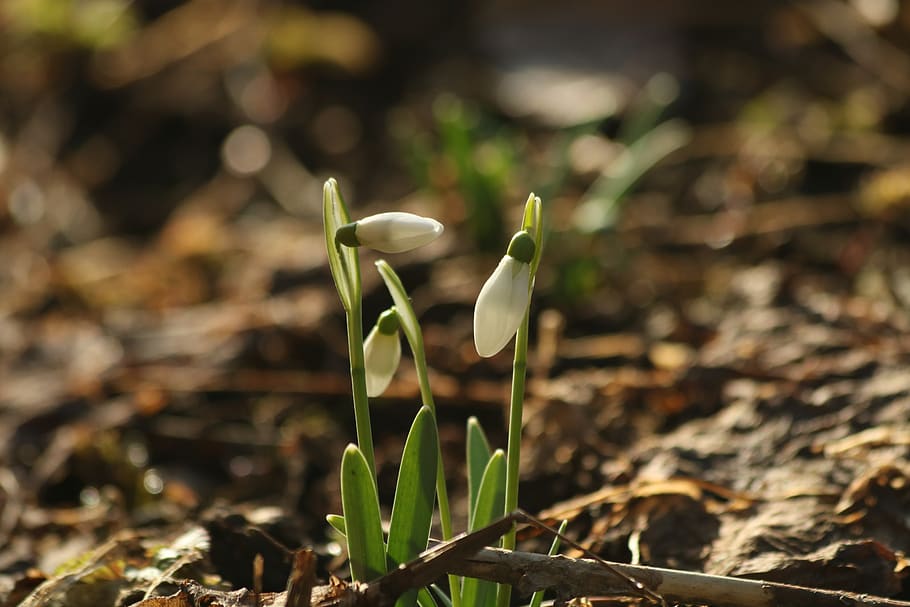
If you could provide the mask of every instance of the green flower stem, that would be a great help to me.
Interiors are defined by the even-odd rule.
[[[369,407],[369,402],[367,394],[361,305],[358,297],[356,302],[346,312],[348,344],[356,430],[358,445],[364,455],[374,479],[376,474],[374,452]]]
[[[376,266],[391,295],[401,323],[401,329],[407,338],[414,360],[422,401],[433,412],[434,421],[437,417],[435,403],[430,385],[424,345],[417,317],[406,291],[399,277],[388,263],[383,260],[377,260]],[[440,515],[440,523],[444,541],[453,538],[452,523],[440,445],[437,466],[436,488]],[[449,580],[452,597],[453,607],[461,607],[460,580],[457,576],[450,575]]]
[[[366,383],[362,319],[362,287],[358,252],[357,248],[340,245],[336,238],[338,228],[349,223],[351,219],[336,181],[331,178],[325,182],[323,190],[323,223],[328,261],[333,279],[346,315],[348,345],[357,436],[360,449],[364,456],[375,479],[375,466]]]
[[[442,459],[440,450],[440,456],[438,460],[437,493],[439,498],[440,520],[444,540],[453,538],[453,533]],[[436,418],[436,407],[430,387],[426,361],[421,342],[419,352],[413,352],[422,400],[431,410]]]
[[[527,309],[516,334],[510,402],[509,429],[507,452],[507,465],[505,503],[504,513],[510,513],[518,508],[519,471],[523,410],[527,364],[528,337],[530,309]],[[511,585],[499,585],[497,595],[497,607],[508,607],[511,594]],[[507,550],[514,550],[516,541],[514,529],[503,536],[501,546]]]
[[[440,524],[444,541],[453,538],[453,532],[441,449],[440,443],[437,461],[437,474],[436,487],[440,516]],[[423,344],[421,339],[419,345],[415,349],[416,344],[411,344],[422,400],[424,404],[428,406],[436,419],[436,408],[431,389]],[[448,575],[450,591],[453,607],[461,607],[460,578],[454,575]]]

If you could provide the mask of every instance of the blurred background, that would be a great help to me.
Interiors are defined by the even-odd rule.
[[[355,216],[398,208],[436,217],[446,224],[446,235],[430,247],[393,258],[422,318],[453,473],[457,479],[464,419],[477,414],[502,445],[509,359],[478,360],[471,341],[472,300],[509,240],[529,191],[542,196],[549,231],[535,299],[531,396],[543,403],[528,425],[527,482],[548,488],[528,495],[527,509],[542,508],[616,477],[621,467],[603,464],[640,438],[719,408],[724,402],[718,377],[782,371],[818,353],[840,352],[906,330],[910,295],[910,3],[897,0],[815,0],[732,2],[713,0],[420,2],[416,0],[309,2],[245,0],[5,0],[0,6],[0,481],[4,497],[0,539],[20,538],[2,553],[2,566],[23,562],[46,571],[114,528],[182,519],[217,503],[270,503],[298,514],[303,536],[324,537],[322,515],[338,508],[336,467],[343,445],[353,436],[341,309],[326,266],[320,214],[322,182],[335,176]],[[378,458],[394,462],[416,407],[417,382],[405,363],[386,397],[378,402]],[[390,304],[365,254],[366,327]],[[396,470],[380,468],[383,498],[391,496]],[[860,328],[861,338],[830,330],[841,323]],[[82,531],[48,532],[77,519]],[[584,408],[598,402],[597,430]],[[797,316],[758,315],[772,309]]]

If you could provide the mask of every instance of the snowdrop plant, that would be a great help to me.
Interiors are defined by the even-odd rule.
[[[401,212],[383,213],[352,222],[334,179],[328,180],[324,188],[323,207],[325,234],[330,268],[346,314],[353,400],[358,443],[347,446],[340,465],[343,516],[329,515],[327,521],[346,537],[352,579],[367,582],[410,560],[426,549],[436,503],[443,539],[451,539],[453,533],[434,405],[421,329],[406,290],[392,267],[383,259],[375,263],[395,305],[383,312],[364,341],[362,329],[362,294],[358,250],[363,245],[385,252],[400,252],[433,241],[443,230],[435,220]],[[515,338],[508,450],[492,450],[476,418],[469,419],[467,432],[468,510],[469,531],[484,527],[517,507],[518,465],[528,338],[528,309],[542,243],[541,202],[533,193],[526,204],[520,229],[513,238],[504,257],[482,289],[474,311],[475,344],[480,356],[494,356]],[[388,386],[401,358],[400,332],[404,334],[413,355],[422,403],[406,440],[387,534],[383,532],[370,431],[369,398],[380,395]],[[450,598],[435,589],[442,605],[482,607],[509,603],[509,587],[498,589],[492,583],[449,576]],[[401,596],[395,607],[435,607],[438,603],[426,589]],[[514,535],[503,538],[503,547],[514,548]],[[540,605],[538,594],[532,603]]]
[[[543,241],[542,206],[540,198],[531,193],[526,203],[520,230],[513,237],[506,254],[482,289],[475,306],[475,345],[480,355],[494,355],[506,345],[514,332],[515,338],[506,460],[503,514],[515,510],[518,504],[519,461],[527,360],[530,297],[540,260]],[[496,600],[497,607],[508,607],[511,595],[511,586],[499,585]],[[498,320],[501,330],[495,333],[495,340],[478,335],[478,325],[481,331],[493,331],[490,317]],[[515,533],[511,532],[503,537],[501,547],[510,550],[515,548]]]
[[[377,266],[391,293],[396,306],[382,315],[365,343],[362,328],[362,292],[358,247],[368,245],[384,251],[404,251],[431,241],[442,233],[442,226],[434,220],[403,213],[385,213],[353,222],[334,179],[328,179],[323,190],[323,219],[329,266],[346,315],[353,400],[358,443],[347,446],[342,458],[341,471],[342,516],[330,515],[327,521],[346,537],[352,579],[359,581],[370,580],[415,557],[427,547],[437,493],[444,539],[450,538],[452,533],[435,417],[435,407],[429,387],[422,339],[414,312],[400,280],[388,264],[380,260]],[[369,396],[383,392],[400,361],[399,326],[410,343],[420,380],[423,405],[415,418],[405,443],[388,532],[383,534],[376,480],[369,411]],[[436,605],[425,590],[420,593],[406,593],[395,603],[400,607],[412,607],[419,599],[422,605]]]

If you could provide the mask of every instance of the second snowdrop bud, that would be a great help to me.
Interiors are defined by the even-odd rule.
[[[370,331],[364,343],[364,353],[367,393],[369,397],[376,397],[381,395],[388,387],[399,365],[401,357],[401,347],[399,333],[400,322],[396,311],[393,306],[380,315],[375,326]]]

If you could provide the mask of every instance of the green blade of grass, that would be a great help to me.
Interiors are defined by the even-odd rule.
[[[477,504],[469,525],[469,531],[474,531],[486,526],[503,515],[505,498],[506,476],[506,462],[505,453],[501,450],[496,450],[490,458],[483,475],[478,493]],[[494,604],[496,596],[496,584],[471,578],[466,578],[462,585],[462,596],[463,604],[478,607],[482,607]]]
[[[573,224],[578,231],[584,233],[592,233],[612,227],[618,217],[622,204],[629,193],[641,178],[659,162],[688,143],[691,137],[691,129],[680,120],[674,119],[658,125],[628,146],[612,164],[609,172],[598,177],[585,194],[582,201],[573,213]]]
[[[667,109],[679,96],[679,84],[675,77],[665,72],[661,72],[652,76],[630,104],[629,110],[621,123],[616,139],[628,145],[638,140],[656,127]]]
[[[326,521],[337,531],[343,536],[346,536],[346,530],[344,516],[334,514],[326,515]]]
[[[416,416],[406,440],[399,471],[391,517],[387,552],[390,569],[415,558],[426,549],[430,531],[435,500],[437,471],[438,437],[433,415],[429,407],[423,406]],[[402,595],[396,603],[396,607],[413,607],[417,599],[416,589]]]
[[[421,607],[438,607],[436,602],[432,595],[425,587],[417,591],[416,600],[417,604]]]
[[[528,607],[540,607],[544,596],[544,590],[539,590],[533,594]],[[558,552],[560,544],[560,540],[559,536],[555,536],[548,553],[551,557]],[[558,530],[558,534],[564,534],[568,521],[563,519]]]
[[[477,133],[476,114],[460,100],[450,95],[441,95],[435,102],[433,107],[443,147],[443,155],[455,165],[459,184],[468,212],[467,225],[478,248],[482,251],[491,251],[497,248],[502,235],[504,222],[501,205],[501,182],[492,175],[481,170],[475,155]]]
[[[453,604],[451,600],[439,586],[435,584],[431,584],[430,588],[438,603],[445,607],[453,607]],[[423,589],[424,593],[427,589]]]
[[[472,416],[467,421],[466,455],[468,490],[468,520],[470,521],[473,517],[478,494],[485,469],[492,455],[487,438],[477,418]]]
[[[386,573],[386,556],[377,491],[369,465],[361,450],[355,445],[351,444],[346,448],[342,459],[341,472],[341,493],[348,550],[352,579],[356,581],[369,581]]]

